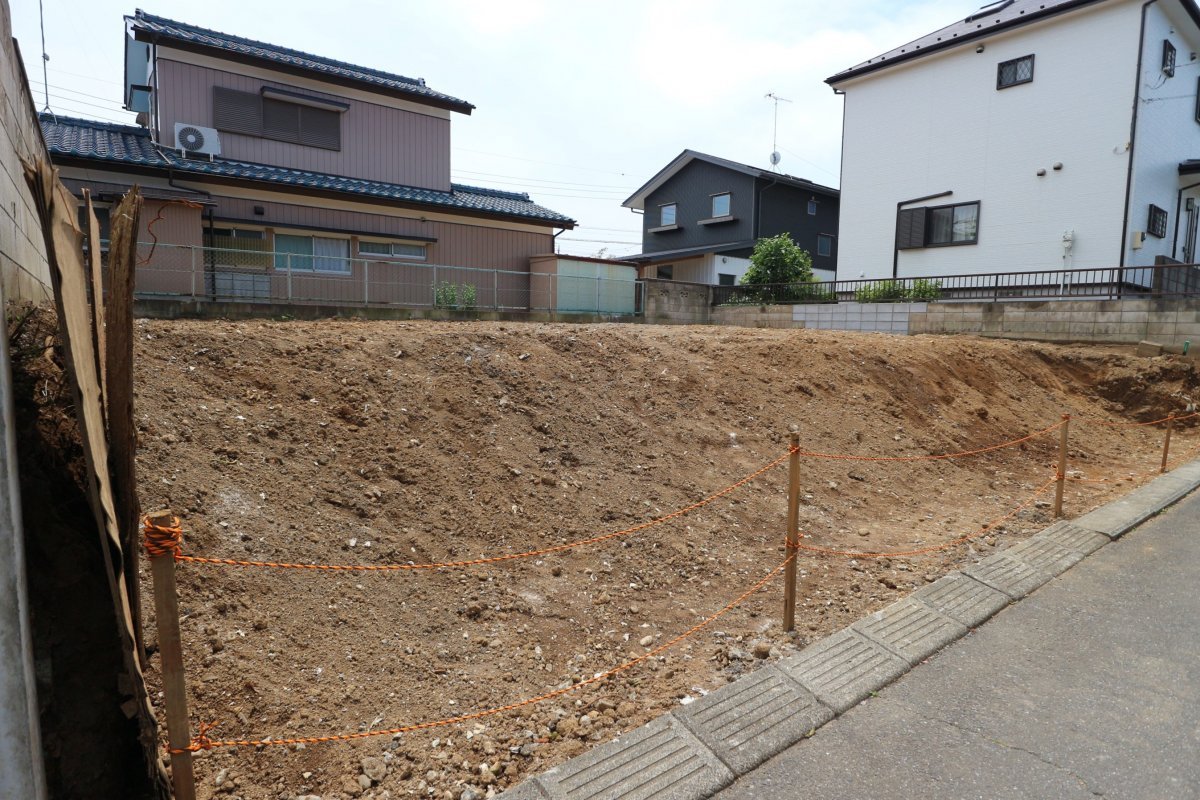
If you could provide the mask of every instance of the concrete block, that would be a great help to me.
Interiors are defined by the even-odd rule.
[[[893,681],[909,669],[909,663],[853,630],[847,628],[813,645],[798,654],[779,663],[778,667],[837,713],[842,713],[872,693]]]
[[[1103,506],[1076,519],[1075,523],[1082,527],[1102,533],[1115,540],[1137,525],[1180,499],[1195,488],[1194,482],[1184,477],[1177,477],[1171,472],[1154,480],[1124,497]]]
[[[528,779],[498,795],[505,800],[549,800],[549,796],[542,788],[535,777]]]
[[[1064,520],[1054,524],[1035,535],[1033,539],[1042,539],[1086,556],[1097,550],[1109,541],[1107,536]]]
[[[1157,343],[1148,341],[1140,341],[1137,346],[1136,355],[1140,357],[1153,357],[1161,355],[1163,350],[1163,346]]]
[[[913,666],[967,633],[966,626],[933,610],[926,605],[910,598],[906,598],[862,619],[850,627],[905,659]]]
[[[1035,569],[1020,561],[1009,557],[1004,553],[997,553],[963,570],[965,574],[1015,599],[1020,599],[1049,580],[1051,576]]]
[[[744,774],[779,752],[802,739],[834,716],[833,712],[775,667],[764,667],[672,713],[737,775]]]
[[[951,573],[913,593],[912,597],[922,603],[970,628],[977,627],[1011,602],[1010,596],[983,584],[962,573]]]
[[[624,800],[699,800],[710,796],[733,781],[734,774],[674,717],[666,715],[543,774],[536,779],[552,800],[608,800],[615,797]]]
[[[1083,558],[1083,554],[1048,540],[1034,537],[1013,546],[1003,551],[1006,556],[1016,559],[1041,572],[1054,576],[1061,574]]]
[[[1167,322],[1157,321],[1153,319],[1146,324],[1146,334],[1148,337],[1161,336],[1168,336],[1174,334],[1178,326],[1175,321]]]
[[[1123,323],[1136,323],[1144,325],[1151,320],[1151,314],[1147,311],[1140,311],[1124,309],[1121,313],[1120,320]]]

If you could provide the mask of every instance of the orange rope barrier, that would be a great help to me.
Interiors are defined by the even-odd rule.
[[[733,484],[691,505],[668,514],[626,529],[590,538],[525,552],[477,559],[438,563],[387,565],[317,565],[260,561],[210,558],[176,554],[175,561],[217,565],[327,571],[390,571],[425,570],[468,567],[540,556],[593,544],[628,535],[656,526],[689,513],[733,492],[787,460],[790,454],[789,452]]]
[[[735,608],[766,585],[787,566],[794,556],[789,557],[738,597],[716,612],[672,639],[639,656],[578,683],[514,703],[464,715],[382,730],[338,735],[282,739],[214,741],[206,735],[215,725],[201,723],[199,734],[193,738],[188,748],[168,749],[169,753],[192,752],[227,747],[251,747],[275,745],[314,744],[335,741],[348,741],[378,736],[399,734],[456,724],[499,714],[548,700],[600,682],[656,656],[702,630]]]
[[[1061,421],[1051,426],[1035,432],[1021,438],[975,450],[943,454],[893,457],[850,455],[803,451],[799,451],[802,456],[819,459],[876,462],[907,462],[931,460],[943,460],[977,455],[1010,447],[1026,442],[1056,430],[1065,424]]]
[[[1114,422],[1102,420],[1094,418],[1080,417],[1072,419],[1078,422],[1099,427],[1120,428],[1130,428],[1150,426],[1161,424],[1168,421],[1171,417],[1167,417],[1147,422],[1136,423]],[[1200,416],[1200,412],[1196,412],[1174,417],[1176,422]]]
[[[1077,483],[1092,484],[1104,484],[1139,480],[1144,478],[1166,474],[1179,466],[1181,462],[1189,458],[1200,450],[1200,441],[1172,460],[1177,462],[1164,473],[1158,468],[1145,472],[1114,478],[1102,478],[1088,479],[1068,476],[1067,480]]]
[[[1026,500],[1005,515],[990,522],[979,531],[942,544],[913,550],[881,553],[837,550],[798,543],[794,545],[798,549],[823,555],[830,555],[857,558],[882,558],[915,556],[947,549],[984,535],[1015,516],[1031,504],[1057,481],[1057,476],[1051,478],[1041,486]]]
[[[182,542],[182,531],[180,518],[172,516],[168,525],[161,525],[153,523],[150,517],[146,517],[144,521],[144,546],[148,554],[152,557],[157,557],[173,555],[178,559]]]

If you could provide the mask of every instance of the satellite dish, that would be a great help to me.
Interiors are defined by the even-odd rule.
[[[771,153],[769,160],[772,166],[776,166],[780,163],[781,159],[781,155],[777,150]]]

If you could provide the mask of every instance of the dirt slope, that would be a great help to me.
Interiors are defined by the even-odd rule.
[[[948,338],[713,328],[361,322],[138,322],[138,409],[143,508],[169,507],[184,515],[190,554],[229,558],[369,564],[438,562],[525,551],[622,529],[693,503],[782,455],[793,423],[805,449],[879,456],[958,451],[1009,440],[1055,423],[1063,412],[1126,421],[1149,420],[1183,407],[1199,381],[1189,361],[1133,358],[1128,351]],[[384,729],[484,710],[567,686],[645,652],[713,613],[781,562],[787,473],[778,468],[736,492],[668,524],[607,542],[534,559],[457,570],[339,574],[181,565],[180,590],[193,719],[219,723],[214,738],[287,738]],[[785,654],[1050,521],[1044,499],[986,537],[929,556],[882,559],[803,557],[799,631],[792,637],[781,632],[779,581],[680,646],[599,685],[516,711],[448,727],[357,742],[208,752],[197,761],[202,795],[247,798],[426,796],[459,800],[493,793],[579,753],[775,657]],[[811,544],[878,551],[918,548],[952,540],[1009,511],[1053,475],[1057,434],[964,460],[901,463],[803,459],[802,529]],[[1159,430],[1103,428],[1074,424],[1070,468],[1084,478],[1133,475],[1158,465]],[[1074,516],[1129,485],[1071,483],[1066,508]],[[1175,452],[1183,453],[1194,437],[1184,431]]]

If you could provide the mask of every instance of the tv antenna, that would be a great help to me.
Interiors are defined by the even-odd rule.
[[[791,103],[793,101],[779,96],[773,92],[769,92],[764,97],[773,101],[774,105],[774,116],[772,152],[770,156],[770,161],[773,170],[777,167],[781,160],[781,156],[778,150],[777,143],[778,109],[779,102]]]
[[[44,27],[44,13],[42,0],[39,0],[39,21],[41,37],[43,68],[43,84],[45,100],[44,113],[51,113],[48,90],[49,90],[47,71],[47,66],[50,58],[46,51]]]

